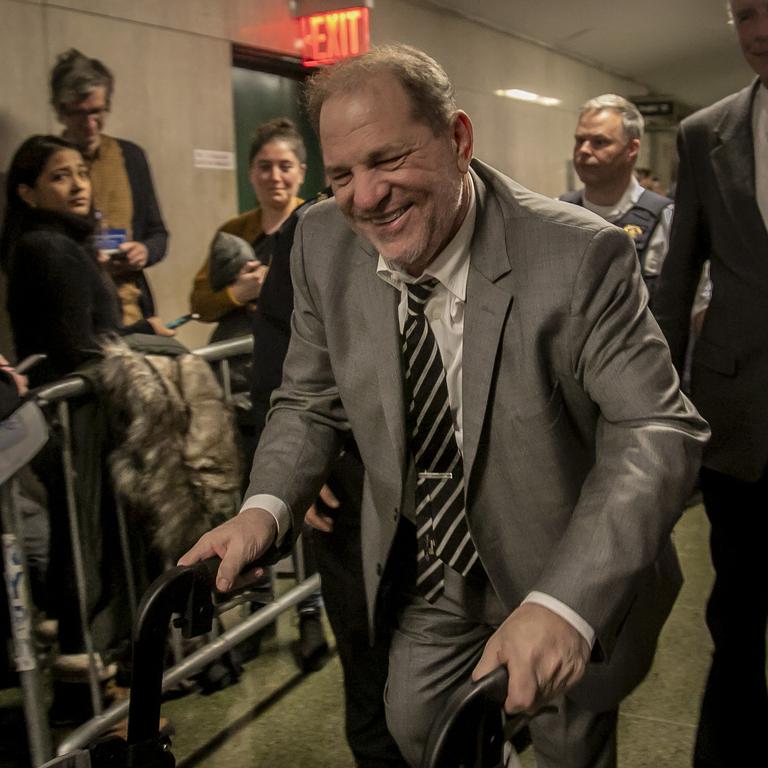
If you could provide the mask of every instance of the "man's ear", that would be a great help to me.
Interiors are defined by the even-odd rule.
[[[35,190],[27,184],[20,184],[17,188],[17,194],[30,208],[37,208],[37,196]]]
[[[467,173],[472,159],[473,147],[473,128],[472,123],[469,117],[465,112],[459,110],[452,116],[451,134],[451,138],[457,157],[457,161],[458,167],[461,173]]]
[[[628,155],[630,159],[634,160],[638,157],[640,148],[640,140],[636,138],[635,139],[631,139],[628,145]]]

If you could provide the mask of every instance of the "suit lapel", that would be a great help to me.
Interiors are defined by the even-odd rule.
[[[756,82],[753,86],[743,89],[735,100],[730,110],[724,115],[716,129],[718,141],[711,153],[712,164],[722,190],[722,196],[729,214],[747,243],[754,249],[757,255],[763,258],[768,248],[768,233],[756,202],[754,149],[752,130],[752,105],[756,88],[760,84]]]
[[[496,367],[495,362],[503,330],[512,300],[508,281],[497,284],[498,279],[511,271],[505,223],[499,203],[477,174],[473,174],[478,201],[477,220],[470,250],[470,268],[468,277],[463,339],[462,385],[463,415],[463,453],[465,476],[470,478],[482,431],[491,384]]]
[[[359,257],[356,261],[356,280],[361,289],[365,310],[363,314],[372,357],[379,383],[379,395],[391,440],[395,450],[398,471],[404,471],[406,454],[405,427],[405,412],[399,326],[397,312],[399,296],[396,290],[376,275],[377,252],[367,243],[358,237]]]

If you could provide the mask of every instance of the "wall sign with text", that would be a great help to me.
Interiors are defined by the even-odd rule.
[[[343,59],[359,55],[369,50],[369,12],[367,7],[355,7],[330,11],[299,17],[300,31],[302,46],[302,60],[305,66],[328,65]]]

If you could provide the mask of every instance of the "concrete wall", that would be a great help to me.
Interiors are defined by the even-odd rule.
[[[405,0],[386,0],[375,5],[375,42],[397,40],[422,48],[443,65],[454,83],[458,104],[472,117],[475,128],[476,155],[500,169],[531,189],[554,196],[566,189],[575,126],[580,105],[589,98],[605,92],[616,92],[626,96],[646,93],[646,89],[638,84],[612,76],[541,47],[454,16],[446,15]],[[555,107],[545,107],[495,96],[495,89],[517,88],[560,99],[562,103]]]
[[[172,236],[167,260],[149,271],[161,316],[167,319],[186,312],[192,277],[204,258],[206,247],[216,226],[237,211],[234,172],[194,168],[192,158],[194,148],[234,151],[231,81],[231,43],[236,42],[289,55],[296,54],[295,34],[286,0],[0,0],[0,169],[5,169],[15,148],[30,133],[60,131],[48,102],[47,77],[58,53],[74,46],[108,64],[116,76],[116,90],[106,132],[138,142],[148,153],[163,213]],[[372,12],[372,43],[400,40],[422,48],[443,63],[456,86],[458,101],[475,122],[477,155],[534,189],[553,196],[564,189],[578,104],[605,90],[631,95],[643,89],[540,47],[405,0],[378,0]],[[522,88],[562,99],[562,105],[552,109],[516,102],[493,95],[494,88]],[[179,333],[183,342],[197,346],[207,338],[209,328],[190,324]],[[0,330],[0,350],[9,350],[7,321]]]

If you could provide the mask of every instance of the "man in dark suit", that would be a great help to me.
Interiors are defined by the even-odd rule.
[[[691,307],[702,266],[709,259],[713,296],[692,356],[691,397],[712,428],[712,439],[706,451],[700,479],[703,499],[711,525],[711,552],[717,578],[707,607],[707,622],[715,648],[701,711],[694,763],[698,767],[751,764],[751,755],[765,754],[764,732],[768,719],[768,695],[766,691],[766,619],[768,615],[768,560],[764,554],[768,537],[768,212],[768,4],[765,0],[731,0],[732,17],[746,60],[759,76],[751,85],[682,121],[678,135],[679,171],[670,248],[654,304],[656,317],[668,340],[675,365],[682,373],[689,336]]]
[[[708,430],[679,389],[665,343],[647,308],[634,247],[625,233],[586,211],[530,192],[473,157],[473,123],[455,104],[451,83],[435,60],[407,46],[393,44],[322,71],[312,82],[310,104],[335,198],[310,208],[296,230],[291,267],[295,297],[292,334],[283,374],[254,462],[249,501],[237,517],[206,535],[182,558],[185,563],[216,553],[223,556],[216,586],[227,590],[242,567],[260,555],[277,556],[290,542],[350,430],[354,435],[365,469],[362,517],[363,565],[370,623],[379,630],[394,628],[385,701],[388,724],[409,765],[419,764],[431,722],[455,688],[504,664],[509,672],[507,711],[536,711],[547,701],[557,707],[533,718],[530,728],[539,768],[615,766],[615,730],[619,701],[643,678],[651,662],[658,633],[680,586],[680,573],[669,534],[682,509]]]

